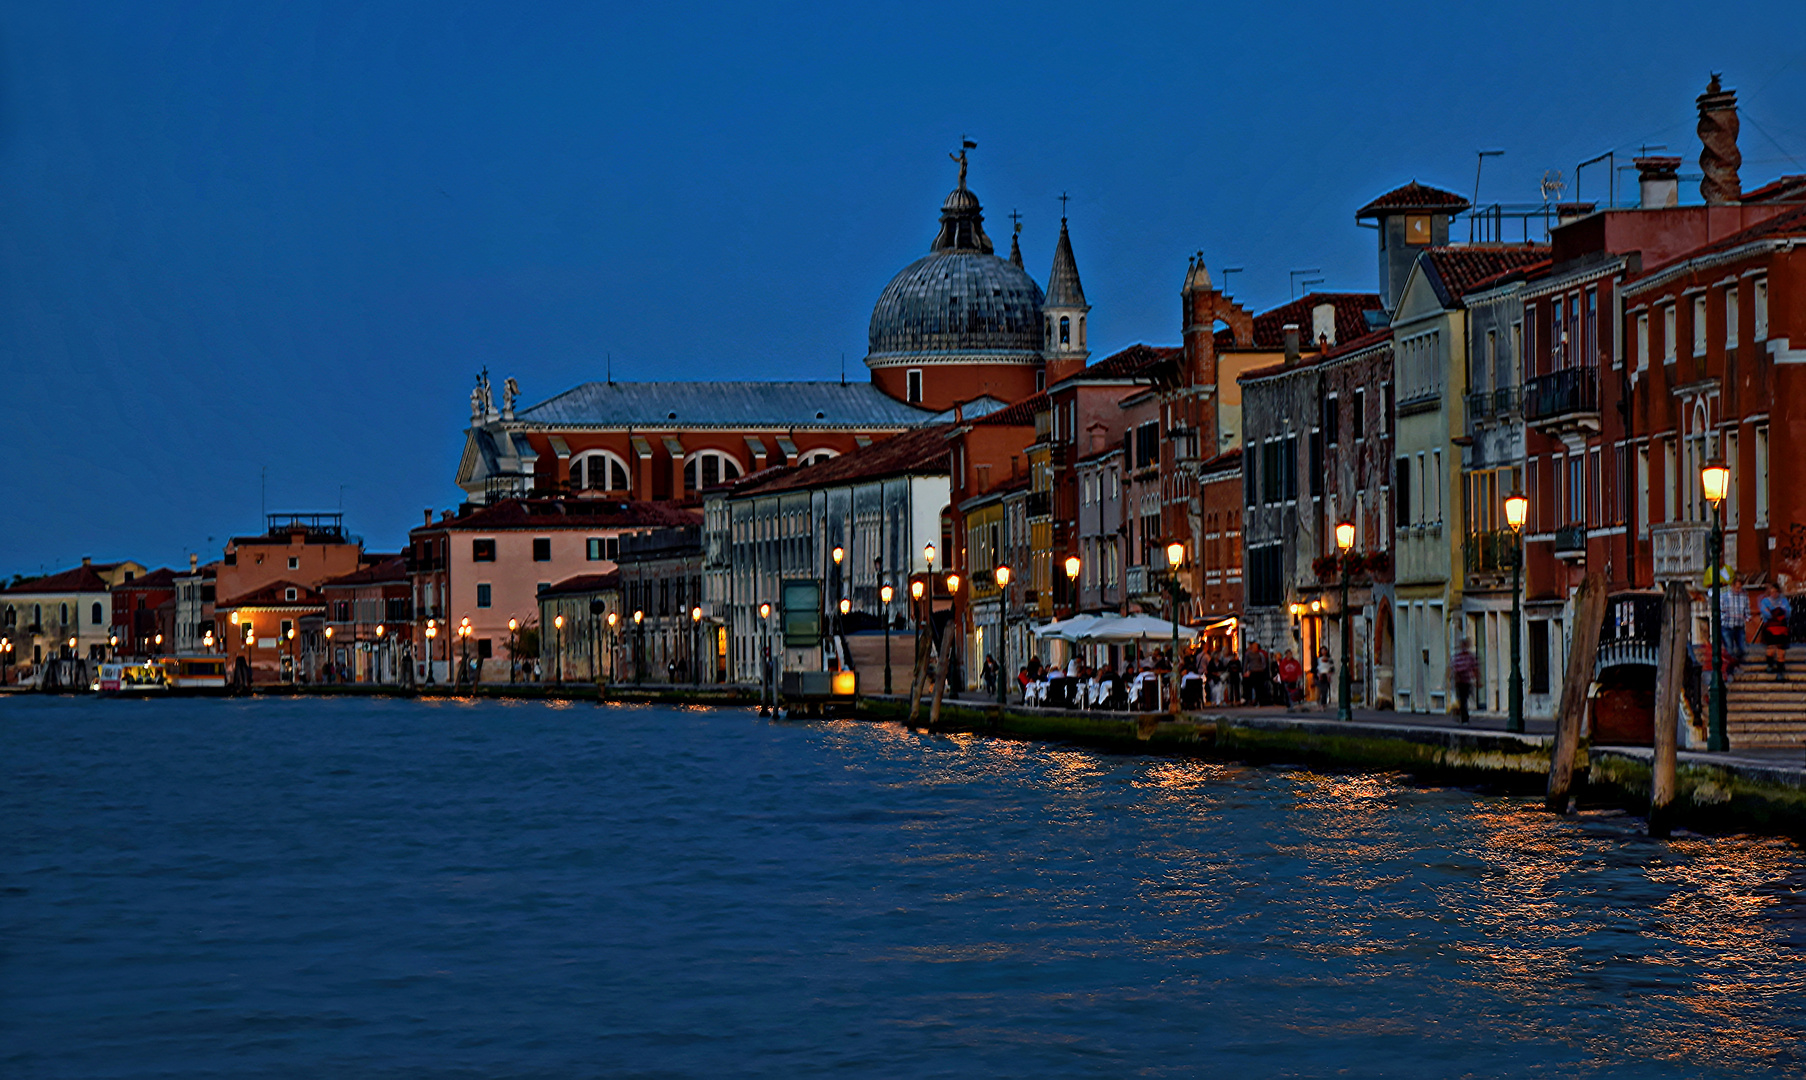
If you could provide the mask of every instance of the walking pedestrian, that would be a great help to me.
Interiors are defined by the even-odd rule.
[[[1757,606],[1768,671],[1776,675],[1778,679],[1784,679],[1786,654],[1790,641],[1791,606],[1776,584],[1771,582]]]
[[[1290,650],[1286,649],[1277,665],[1279,680],[1283,691],[1284,703],[1289,709],[1298,699],[1299,682],[1303,671],[1302,666]]]
[[[1457,714],[1462,724],[1469,724],[1469,698],[1477,684],[1478,664],[1476,656],[1470,649],[1468,639],[1463,637],[1458,640],[1457,649],[1451,665],[1457,702]]]
[[[1334,663],[1328,645],[1321,645],[1316,660],[1315,668],[1317,703],[1319,707],[1327,709],[1329,693],[1334,669]]]

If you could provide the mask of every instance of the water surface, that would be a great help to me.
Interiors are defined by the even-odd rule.
[[[1806,1070],[1806,854],[1789,841],[1745,837],[1648,840],[1625,815],[1551,819],[1531,800],[1418,788],[1393,778],[1121,756],[1053,745],[915,734],[890,725],[768,722],[746,711],[547,704],[324,700],[126,702],[13,698],[0,706],[0,1073],[9,1077],[1136,1076],[1604,1076],[1799,1075]]]

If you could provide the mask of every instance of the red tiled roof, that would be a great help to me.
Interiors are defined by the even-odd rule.
[[[370,584],[400,583],[408,580],[405,557],[399,554],[380,557],[380,561],[365,566],[358,570],[326,581],[321,584],[320,589],[352,587]]]
[[[1645,278],[1672,266],[1769,238],[1794,235],[1806,235],[1806,205],[1783,213],[1749,227],[1688,251],[1665,263],[1650,268],[1638,277]]]
[[[1320,353],[1306,356],[1297,364],[1274,364],[1242,373],[1238,378],[1238,382],[1319,366],[1345,355],[1367,349],[1390,338],[1392,334],[1391,327],[1383,327],[1337,345]]]
[[[1375,216],[1381,211],[1422,210],[1440,210],[1451,213],[1456,213],[1470,206],[1467,199],[1455,193],[1421,184],[1414,180],[1409,183],[1379,196],[1357,211],[1357,219]]]
[[[175,572],[168,568],[160,568],[129,581],[125,581],[114,587],[114,591],[174,589],[175,583]]]
[[[1291,324],[1299,326],[1301,349],[1312,350],[1317,346],[1312,336],[1313,311],[1318,306],[1326,303],[1333,305],[1336,341],[1345,341],[1371,332],[1364,311],[1384,311],[1381,297],[1371,293],[1317,293],[1313,292],[1254,317],[1252,347],[1262,350],[1284,348],[1284,325]],[[1233,334],[1225,328],[1216,333],[1216,343],[1219,350],[1235,348]]]
[[[1551,249],[1545,245],[1520,245],[1453,245],[1426,249],[1419,259],[1428,262],[1434,284],[1440,289],[1445,304],[1451,304],[1470,291],[1475,283],[1494,277],[1506,271],[1549,259]]]
[[[1154,346],[1138,343],[1086,367],[1070,378],[1127,378],[1142,374],[1155,365],[1181,357],[1184,351],[1182,346]]]
[[[787,468],[765,480],[735,487],[736,494],[751,492],[761,493],[836,485],[915,473],[947,472],[948,438],[955,427],[949,423],[917,429],[805,466]],[[989,416],[974,423],[988,422]]]
[[[217,609],[236,607],[319,607],[322,602],[318,592],[300,583],[280,580],[238,597],[219,600],[216,604]],[[286,600],[286,589],[294,588],[298,594],[295,600]]]
[[[453,528],[465,531],[496,531],[510,529],[529,529],[639,527],[676,527],[702,524],[701,514],[662,503],[569,498],[565,499],[510,499],[472,509],[452,518],[417,527],[411,533],[430,532],[436,529]]]
[[[971,422],[971,426],[1032,426],[1036,414],[1048,408],[1049,400],[1047,393],[1043,391]]]
[[[537,594],[544,596],[584,594],[619,588],[621,576],[618,570],[604,573],[577,575],[554,584]]]
[[[1796,200],[1806,197],[1806,175],[1797,174],[1782,176],[1753,190],[1744,192],[1741,199],[1743,203],[1759,203]]]
[[[1469,295],[1491,289],[1515,279],[1527,279],[1541,274],[1549,269],[1553,261],[1546,258],[1538,261],[1509,268],[1500,272],[1473,282],[1467,286],[1464,295]]]
[[[109,586],[92,565],[82,565],[61,572],[30,580],[0,591],[0,595],[87,592],[108,592]]]

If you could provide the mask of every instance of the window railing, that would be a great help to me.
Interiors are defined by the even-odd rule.
[[[1584,524],[1562,526],[1554,531],[1554,549],[1557,554],[1584,552],[1586,547],[1587,530]]]
[[[1707,563],[1706,555],[1711,527],[1703,522],[1670,522],[1651,525],[1653,573],[1658,585],[1671,580],[1684,581],[1698,581],[1703,574]]]
[[[1530,380],[1524,387],[1523,409],[1526,420],[1542,420],[1575,413],[1595,413],[1599,411],[1597,370],[1589,366],[1561,370]]]

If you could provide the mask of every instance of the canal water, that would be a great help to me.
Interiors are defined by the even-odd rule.
[[[1799,1076],[1806,1068],[1806,855],[1789,841],[1747,837],[1648,840],[1621,814],[1551,819],[1532,800],[1413,786],[1398,779],[1105,754],[1057,745],[917,734],[892,725],[766,721],[747,711],[526,703],[300,700],[138,702],[0,699],[0,1074],[9,1077],[431,1077],[1018,1076]]]

